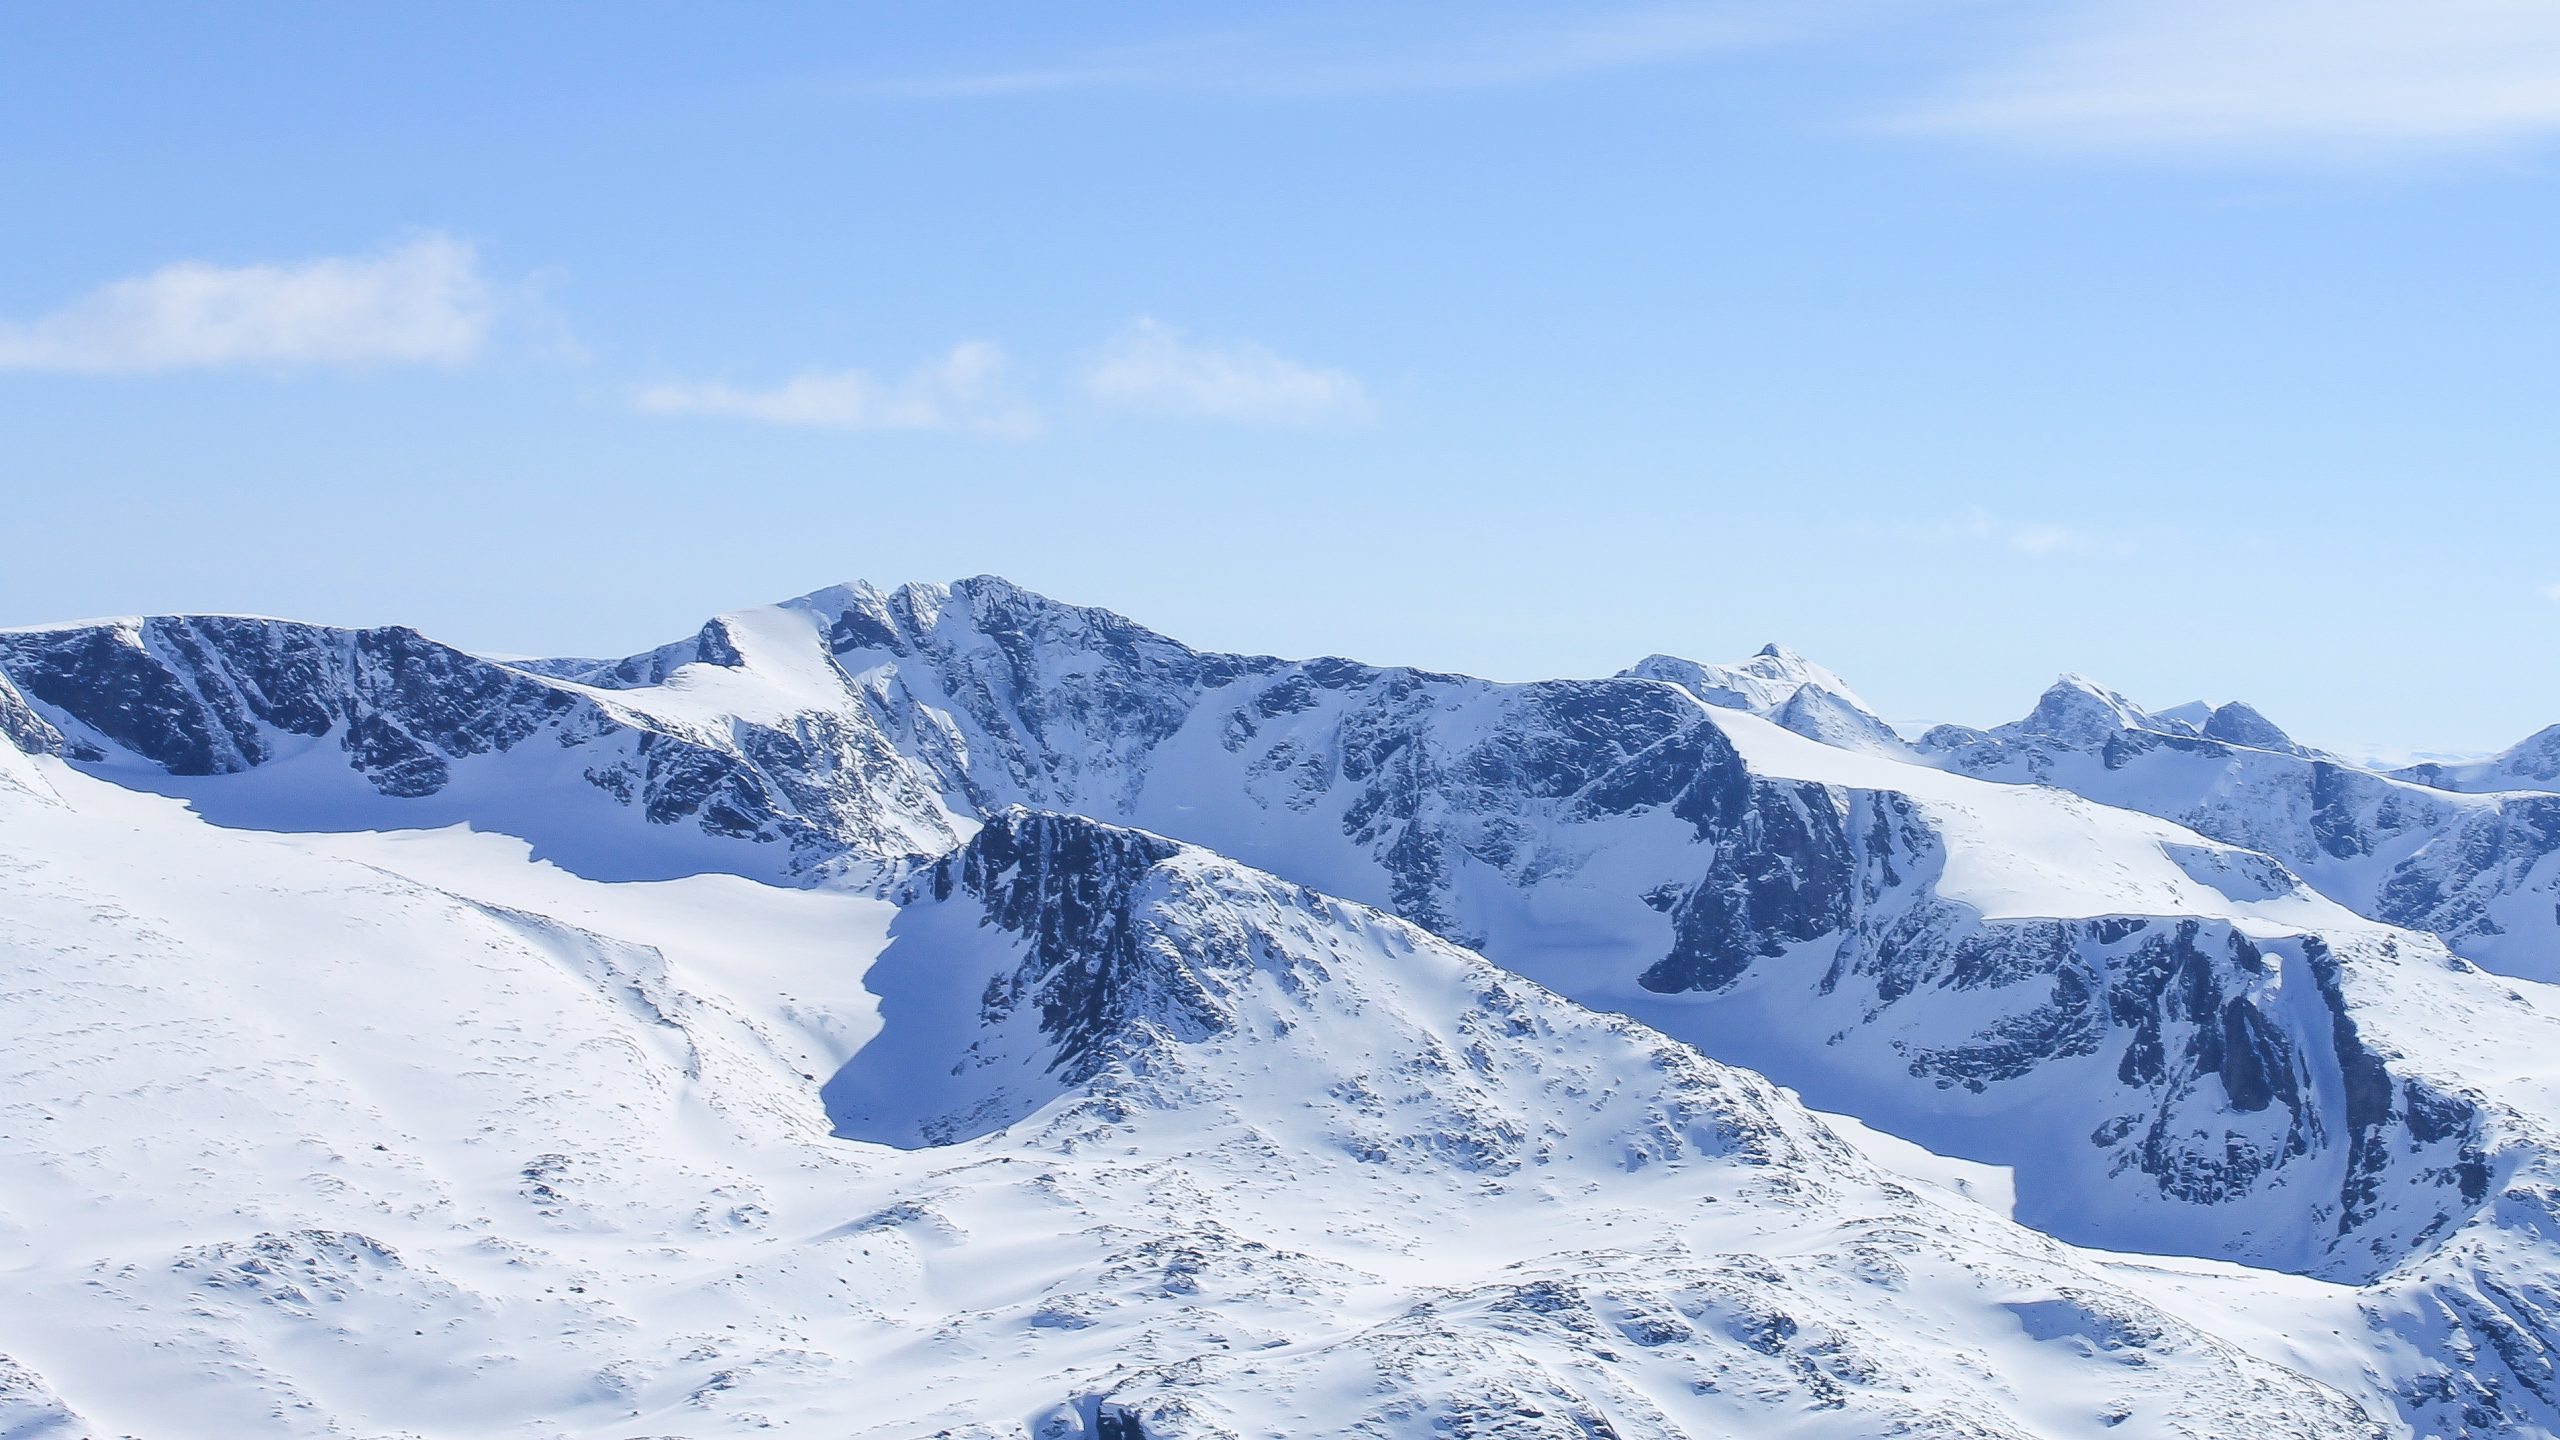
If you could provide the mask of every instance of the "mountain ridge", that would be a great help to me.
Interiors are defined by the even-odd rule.
[[[462,824],[515,836],[587,880],[628,885],[716,874],[908,903],[1006,893],[991,846],[1100,843],[1076,865],[1094,881],[1192,845],[1473,948],[1567,1001],[1625,1013],[1952,1152],[2016,1167],[2019,1213],[2068,1241],[2242,1261],[2349,1283],[2395,1314],[2457,1315],[2448,1332],[2389,1361],[2404,1416],[2471,1407],[2506,1424],[2549,1424],[2554,1399],[2530,1382],[2555,1333],[2532,1296],[2560,1292],[2527,1218],[2560,1149],[2535,1116],[2541,1093],[2445,1054],[2446,1014],[2494,1012],[2500,986],[2426,935],[2340,905],[2340,851],[2403,845],[2351,874],[2451,878],[2455,894],[2405,911],[2493,961],[2510,952],[2447,908],[2477,890],[2521,917],[2547,872],[2530,804],[2456,796],[2163,722],[2091,682],[2066,681],[2017,726],[1885,742],[1838,679],[1774,646],[1740,668],[1648,661],[1655,673],[1510,685],[1411,669],[1201,653],[1125,619],[984,578],[945,586],[842,586],[709,621],[691,638],[617,661],[486,661],[414,634],[183,617],[0,635],[0,679],[22,682],[40,764],[174,797],[231,827],[322,836]],[[1061,1091],[1032,1079],[961,1094],[929,1115],[880,1108],[907,1074],[892,1043],[829,1100],[849,1134],[947,1145],[1002,1132]],[[1126,970],[1069,891],[1047,891],[1010,934],[1066,923],[1076,941],[952,1013],[990,1045],[1023,1015],[1080,1014],[1064,956]],[[2172,759],[2188,785],[2204,760],[2314,791],[2307,807],[2240,797],[2192,816],[2147,776]],[[1219,1044],[1204,970],[1147,1018],[1186,1044]],[[1123,1015],[1102,1003],[1092,1033],[1056,1052],[1109,1069]],[[2506,1371],[2457,1383],[2447,1365],[2464,1344],[2513,1355]],[[2479,1257],[2498,1286],[2426,1269],[2447,1252]],[[2542,1035],[2537,1001],[2504,1028]]]

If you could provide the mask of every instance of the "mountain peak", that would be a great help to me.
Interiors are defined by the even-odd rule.
[[[1901,754],[1905,748],[1898,736],[1832,671],[1773,641],[1737,665],[1715,665],[1658,653],[1621,672],[1622,677],[1656,680],[1674,684],[1709,705],[1758,715],[1796,733],[1838,747],[1872,753]]]
[[[1773,642],[1737,664],[1719,665],[1662,653],[1652,653],[1620,675],[1669,681],[1691,691],[1711,704],[1763,714],[1773,712],[1801,687],[1815,685],[1865,709],[1848,685],[1835,673],[1790,648]]]
[[[2459,792],[2544,791],[2560,789],[2560,723],[2538,731],[2499,753],[2472,761],[2428,762],[2392,772],[2395,777],[2435,788]]]
[[[2084,675],[2066,672],[2047,688],[2027,716],[1995,731],[2078,744],[2099,743],[2123,730],[2155,730],[2163,728],[2161,722],[2114,690]]]
[[[2199,729],[2205,737],[2233,744],[2288,753],[2298,753],[2302,748],[2285,732],[2253,707],[2245,703],[2234,701],[2212,708]]]

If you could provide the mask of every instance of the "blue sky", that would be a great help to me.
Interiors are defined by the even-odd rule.
[[[1835,6],[843,6],[56,7],[12,12],[0,59],[0,432],[8,443],[0,623],[187,608],[406,624],[494,651],[620,653],[686,633],[709,613],[853,579],[996,573],[1217,648],[1352,655],[1509,677],[1609,672],[1655,649],[1723,660],[1778,638],[1834,666],[1893,718],[2006,719],[2063,669],[2089,673],[2150,704],[2242,697],[2314,741],[2420,748],[2494,748],[2560,717],[2560,404],[2560,8],[2495,0],[2028,5],[1847,0]]]

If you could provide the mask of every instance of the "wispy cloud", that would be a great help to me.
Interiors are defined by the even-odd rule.
[[[1474,19],[1462,30],[1406,23],[1410,13],[1389,8],[1365,13],[1356,28],[1293,28],[1216,34],[1105,50],[1012,68],[924,76],[884,82],[868,87],[880,93],[949,98],[1095,89],[1205,90],[1266,97],[1400,91],[1484,89],[1685,60],[1794,39],[1812,30],[1803,11],[1752,0],[1709,1],[1578,15],[1572,19],[1495,22]]]
[[[744,389],[718,382],[673,382],[644,387],[633,398],[639,409],[660,413],[723,416],[780,425],[860,431],[974,431],[1023,436],[1039,429],[1036,415],[1010,398],[1005,382],[1008,364],[1004,351],[990,342],[958,344],[947,354],[898,379],[884,381],[863,370],[806,371],[771,389]]]
[[[106,285],[28,322],[0,320],[0,369],[100,373],[242,366],[358,366],[407,363],[458,364],[478,354],[490,331],[495,306],[471,245],[449,235],[428,234],[370,256],[317,258],[289,264],[222,266],[189,260]]]
[[[1920,129],[1975,134],[2036,147],[2246,155],[2318,152],[2340,159],[2511,143],[2560,132],[2560,6],[2531,0],[2104,0],[2100,3],[2039,9],[2034,32],[2004,58],[1963,78],[1908,120]]]
[[[1901,528],[1912,539],[1937,544],[1959,543],[1995,546],[2021,555],[2043,557],[2113,548],[2114,543],[2080,527],[2039,521],[2019,521],[1976,510],[1958,518],[1916,523]]]
[[[2118,559],[2142,557],[2191,546],[2193,539],[2174,524],[2142,522],[2091,524],[2015,517],[1976,508],[1941,518],[1888,521],[1866,528],[1895,542],[2003,553],[2033,562],[2079,559]],[[2251,549],[2259,543],[2252,537],[2225,533],[2217,536],[2217,543]]]
[[[1086,368],[1082,378],[1086,394],[1103,403],[1151,412],[1250,424],[1312,424],[1355,419],[1369,412],[1363,384],[1346,372],[1300,364],[1250,342],[1198,343],[1157,319],[1140,318],[1114,337]]]
[[[2008,527],[1998,536],[2008,547],[2021,553],[2032,555],[2049,555],[2086,547],[2090,538],[2079,530],[2064,526],[2048,524],[2026,524]]]
[[[2540,593],[2547,599],[2556,604],[2560,604],[2560,583],[2554,583],[2540,587]]]

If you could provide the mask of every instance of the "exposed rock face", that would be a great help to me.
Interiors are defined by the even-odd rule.
[[[843,587],[708,624],[692,639],[622,661],[501,666],[395,629],[365,632],[206,617],[0,636],[0,663],[93,754],[191,776],[244,771],[333,748],[376,792],[397,802],[442,795],[476,759],[545,756],[589,803],[621,802],[647,822],[746,844],[742,870],[898,872],[956,844],[964,822],[988,819],[979,840],[936,864],[929,883],[984,897],[1008,929],[1037,914],[1047,959],[985,998],[984,1022],[1037,1012],[1071,1081],[1108,1062],[1130,1003],[1179,1032],[1211,1023],[1204,990],[1123,991],[1134,934],[1102,932],[1113,891],[1162,859],[1137,841],[1002,816],[1019,804],[1128,821],[1278,867],[1587,994],[1785,992],[1833,1019],[1829,1052],[1900,1070],[1985,1112],[2065,1095],[2083,1151],[2018,1157],[2030,1189],[2097,1166],[2139,1214],[2164,1204],[2198,1207],[2183,1242],[2196,1250],[2363,1277],[2477,1206],[2477,1130],[2458,1100],[2409,1162],[2356,1180],[2373,1124],[2410,1129],[2409,1082],[2387,1077],[2366,1108],[2325,1106],[2355,1058],[2331,1042],[2347,1002],[2322,1003],[2301,938],[2252,941],[2227,925],[2141,917],[1992,921],[1935,893],[1947,846],[1928,810],[1898,793],[1755,774],[1718,716],[1864,715],[1829,673],[1775,647],[1732,669],[1654,658],[1626,677],[1509,685],[1409,670],[1198,653],[1105,611],[1067,607],[987,577],[947,587]],[[2092,752],[2115,774],[2160,751],[2281,767],[2307,788],[2319,853],[2352,850],[2442,798],[2334,765],[2208,739],[2075,679],[2003,732],[1931,743],[1955,768],[2057,775]],[[2471,813],[2468,828],[2395,869],[2372,909],[2472,935],[2560,840],[2527,804]],[[1559,969],[1539,957],[1558,919],[1565,915],[1624,957]],[[2270,807],[2256,804],[2172,817],[2250,844]],[[2342,1198],[2280,1223],[2255,1205],[2307,1185]],[[1029,872],[1064,887],[1018,915],[1001,906]],[[2396,1196],[2388,1225],[2347,1197],[2352,1182]],[[2255,733],[2254,712],[2224,706],[2206,726]],[[1020,1097],[954,1101],[980,1122]],[[2252,882],[2269,897],[2296,887],[2278,866]]]
[[[1947,769],[1978,777],[2053,785],[2107,804],[2161,816],[2217,840],[2274,856],[2327,896],[2371,919],[2437,934],[2461,954],[2492,968],[2536,978],[2560,979],[2560,796],[2533,794],[2458,796],[2360,769],[2303,749],[2244,706],[2226,705],[2210,713],[2202,733],[2148,714],[2082,680],[2067,679],[2049,690],[2029,718],[1986,732],[1943,726],[1922,739],[1919,750]]]
[[[35,697],[62,712],[97,740],[188,777],[234,772],[271,760],[290,741],[337,734],[351,764],[387,796],[431,794],[448,779],[447,760],[511,747],[571,706],[571,698],[427,640],[410,630],[334,631],[270,621],[204,617],[162,619],[47,634],[0,637],[9,670]]]
[[[2524,1235],[2560,1232],[2549,1127],[2445,1057],[2463,1044],[2406,1023],[2431,985],[2489,1006],[2496,986],[2423,936],[2356,922],[2304,886],[2515,968],[2551,938],[2560,795],[2463,795],[2382,778],[2301,749],[2245,706],[2158,717],[2087,681],[2060,685],[2014,727],[1932,733],[1926,770],[1839,686],[1783,651],[1727,668],[1656,659],[1621,677],[1512,686],[1406,669],[1198,653],[1123,620],[983,579],[952,586],[846,587],[710,622],[693,638],[628,660],[492,663],[400,630],[186,617],[0,636],[0,722],[15,744],[267,829],[472,822],[529,836],[622,823],[609,848],[773,879],[853,883],[904,905],[872,975],[889,1031],[828,1086],[842,1133],[904,1146],[963,1144],[1024,1126],[1075,1154],[1158,1112],[1233,1097],[1276,1072],[1227,1065],[1240,1053],[1323,1077],[1315,1148],[1391,1173],[1505,1179],[1605,1153],[1613,1174],[1711,1159],[1799,1177],[1838,1159],[1746,1079],[1451,950],[1462,943],[1574,997],[1643,1014],[1683,1037],[1733,1045],[1792,1085],[1847,1075],[1871,1119],[1946,1132],[2016,1169],[2021,1214],[2072,1240],[2249,1261],[2365,1286],[2427,1360],[2394,1362],[2403,1414],[2487,1434],[2547,1419],[2560,1266],[2514,1261]],[[1735,1337],[1813,1404],[1866,1390],[1792,1340],[1796,1312],[1763,1289],[1732,1297],[1703,1279],[1595,1303],[1562,1271],[1453,1300],[1493,1329],[1635,1324],[1637,1335]],[[1562,1380],[1504,1396],[1435,1396],[1448,1426],[1579,1425],[1604,1411]],[[2037,1300],[2017,1321],[2131,1349],[2150,1323],[2126,1308]],[[1343,981],[1409,958],[1464,990],[1461,1008]],[[1407,1359],[1481,1340],[1482,1325],[1416,1309],[1389,1347]],[[1109,1391],[1074,1415],[1181,1434],[1186,1412]],[[1646,1089],[1553,1058],[1592,1049],[1630,1056],[1677,1083]],[[1318,1048],[1356,1009],[1386,1064],[1354,1068]],[[570,1186],[544,1152],[509,1180],[555,1209]],[[2102,879],[2061,899],[2007,872],[2045,862]],[[1967,778],[2039,782],[2101,803]]]
[[[1065,1084],[1080,1084],[1126,1054],[1123,1048],[1159,1034],[1193,1040],[1227,1027],[1230,1018],[1201,973],[1239,956],[1152,949],[1139,912],[1151,870],[1178,852],[1170,841],[1062,816],[1013,808],[992,818],[963,850],[935,865],[920,885],[938,901],[962,894],[983,905],[987,921],[1023,939],[1026,953],[1021,967],[989,988],[979,1005],[979,1026],[998,1029],[1027,1005],[1053,1054],[1045,1068]]]
[[[64,747],[61,735],[54,727],[31,709],[16,688],[4,675],[0,675],[0,738],[26,754],[60,755]]]
[[[2310,1378],[2152,1298],[2106,1263],[1883,1171],[1777,1088],[1627,1020],[1591,1013],[1406,923],[1193,849],[1082,819],[1009,809],[896,901],[700,878],[676,889],[723,920],[824,910],[866,936],[806,934],[780,957],[681,941],[702,922],[619,885],[542,886],[602,929],[464,898],[401,872],[435,845],[365,843],[362,862],[115,797],[104,814],[0,800],[0,943],[13,1003],[0,1009],[0,1112],[52,1115],[0,1155],[19,1234],[0,1308],[35,1353],[0,1364],[0,1418],[17,1434],[385,1435],[463,1394],[477,1432],[1192,1440],[1274,1435],[1557,1437],[1787,1434],[2166,1440],[2240,1430],[2266,1440],[2381,1440],[2375,1385]],[[1045,1086],[1002,1126],[898,1148],[831,1141],[807,1110],[806,1075],[774,1048],[806,1004],[865,990],[885,966],[884,1028],[854,1053],[897,1049],[910,1119],[992,1072]]]
[[[575,777],[659,823],[782,847],[803,868],[847,855],[894,863],[956,842],[953,819],[1019,802],[1144,820],[1195,801],[1152,767],[1169,740],[1214,736],[1228,774],[1199,777],[1302,813],[1322,812],[1385,879],[1384,898],[1417,922],[1466,939],[1474,928],[1455,893],[1479,866],[1512,876],[1535,864],[1540,812],[1566,808],[1583,820],[1666,805],[1748,869],[1753,843],[1736,826],[1793,827],[1779,806],[1755,819],[1749,777],[1699,709],[1658,683],[1627,679],[1506,686],[1406,670],[1199,654],[1107,613],[1055,605],[998,581],[825,592],[794,604],[822,634],[831,692],[785,715],[706,719],[658,706],[654,690],[686,667],[746,668],[728,622],[714,621],[694,640],[614,664],[505,667],[399,631],[340,631],[268,621],[181,618],[0,637],[0,666],[64,719],[90,759],[146,762],[181,778],[233,773],[299,757],[332,738],[346,765],[385,797],[436,796],[469,758],[528,749],[567,752]],[[1712,917],[1736,903],[1799,931],[1825,902],[1798,896],[1802,877],[1733,875],[1690,909],[1688,951],[1714,944]]]
[[[352,630],[229,617],[166,617],[64,630],[0,634],[0,668],[47,711],[33,735],[81,760],[113,765],[147,764],[178,778],[228,775],[332,752],[376,794],[407,801],[441,795],[470,760],[521,752],[555,758],[507,771],[511,788],[560,780],[635,811],[648,822],[774,847],[779,859],[741,861],[742,869],[806,868],[845,854],[921,855],[954,839],[946,814],[872,731],[820,714],[785,736],[757,728],[658,720],[552,679],[469,655],[400,627]]]
[[[961,1061],[937,1092],[915,1075],[885,1071],[836,1093],[860,1096],[848,1133],[940,1144],[1001,1128],[1056,1098],[1080,1091],[1094,1116],[1136,1106],[1187,1107],[1200,1101],[1199,1046],[1276,1048],[1319,1070],[1345,1063],[1291,1036],[1348,1031],[1393,1065],[1392,1084],[1371,1076],[1343,1090],[1344,1113],[1315,1123],[1334,1126],[1340,1142],[1372,1163],[1448,1165],[1506,1175],[1573,1149],[1639,1166],[1696,1154],[1746,1158],[1754,1165],[1789,1167],[1843,1156],[1817,1133],[1772,1119],[1770,1091],[1623,1021],[1560,1011],[1559,998],[1404,923],[1146,833],[1014,807],[997,813],[962,849],[916,877],[901,894],[910,909],[880,965],[885,1015]],[[1623,1106],[1596,1092],[1584,1097],[1605,1126],[1540,1137],[1521,1127],[1526,1096],[1551,1082],[1552,1054],[1638,1049],[1675,1098]],[[1409,978],[1375,973],[1377,954],[1411,956],[1414,972],[1462,983],[1464,1010],[1439,1016],[1435,990],[1409,991]],[[916,981],[957,975],[984,976],[950,992],[970,1002],[940,1007],[907,1002]]]
[[[907,1143],[948,1144],[1033,1118],[1046,1144],[1117,1154],[1159,1114],[1250,1103],[1229,1068],[1245,1055],[1258,1082],[1313,1097],[1302,1123],[1373,1171],[1475,1174],[1489,1187],[1536,1187],[1546,1173],[1602,1154],[1635,1171],[1663,1163],[1740,1162],[1792,1205],[1821,1206],[1858,1163],[1792,1124],[1773,1095],[1625,1024],[1559,1016],[1552,996],[1394,923],[1157,837],[1014,808],[912,885],[913,953],[883,964],[956,976],[978,1003],[946,1012],[934,1054],[960,1056],[956,1077],[1040,1073],[1038,1090],[918,1126]],[[1667,1266],[1647,1288],[1534,1271],[1488,1289],[1448,1292],[1366,1338],[1395,1388],[1460,1362],[1487,1353],[1478,1316],[1498,1335],[1540,1334],[1714,1368],[1795,1403],[1866,1414],[1893,1362],[1781,1268],[1726,1254],[1707,1266]],[[2270,1145],[2322,1123],[2303,1111],[2303,1057],[2250,1000],[2222,997],[2234,973],[2261,977],[2281,963],[2235,932],[2121,921],[2026,929],[2035,945],[2060,954],[2091,943],[2123,954],[2121,983],[2073,1006],[2082,1028],[2105,1029],[2114,1010],[2135,1084],[2179,1089],[2145,1130],[2115,1139],[2126,1164],[2151,1164],[2184,1205],[2212,1205],[2251,1188],[2244,1155],[2194,1147],[2171,1123],[2230,1110],[2270,1113]],[[1641,1400],[1564,1376],[1499,1395],[1435,1389],[1404,1408],[1456,1433],[1611,1434],[1609,1414],[1661,1423]],[[2013,1306],[2024,1332],[2040,1341],[2077,1341],[2126,1363],[2178,1362],[2175,1321],[2115,1294],[2072,1288]],[[2374,1087],[2346,1102],[2377,1147],[2405,1106],[2437,1104],[2417,1088],[2398,1091],[2348,1026],[2340,1054]],[[1114,1413],[1159,1415],[1178,1434],[1185,1412],[1147,1378],[1058,1411],[1057,1435]],[[1617,1092],[1587,1078],[1591,1058],[1646,1044],[1663,1081]],[[1235,1259],[1230,1239],[1203,1236],[1164,1270],[1186,1295]],[[1951,968],[1986,985],[2006,969],[2037,977],[2051,958],[1967,946]],[[2052,1048],[2016,1034],[2015,1069],[1949,1073],[1977,1085],[2031,1073]],[[2284,1402],[2353,1434],[2374,1434],[2371,1421],[2297,1390]],[[1466,1010],[1452,1017],[1420,997],[1447,992],[1427,977],[1450,963],[1465,967]],[[2350,1168],[2337,1200],[2371,1221],[2376,1167]],[[1362,940],[1415,949],[1414,980],[1359,958]],[[2453,1106],[2427,1112],[2449,1155],[2473,1130]],[[1905,1274],[1880,1245],[1859,1251],[1862,1275]],[[910,1084],[903,1100],[935,1111],[951,1092],[921,1097]],[[852,1133],[894,1133],[871,1114]],[[1093,1324],[1083,1308],[1050,1323]],[[1504,1368],[1538,1373],[1525,1355]]]
[[[2127,915],[2071,920],[1990,920],[1887,877],[1926,877],[1941,863],[1932,837],[1894,796],[1861,796],[1843,857],[1818,868],[1859,877],[1816,893],[1848,896],[1844,919],[1804,941],[1732,919],[1727,962],[1685,968],[1666,961],[1642,977],[1650,989],[1711,992],[1749,984],[1759,1004],[1822,1036],[1829,1062],[1894,1073],[1962,1098],[1938,1103],[1984,1115],[2038,1116],[2087,1138],[2047,1149],[2028,1141],[2012,1152],[2025,1198],[2116,1189],[2128,1209],[2110,1229],[2069,1213],[2047,1218],[2062,1234],[2134,1248],[2205,1246],[2227,1255],[2356,1280],[2371,1279],[2442,1238],[2485,1202],[2490,1184],[2487,1125],[2472,1103],[2426,1079],[2397,1073],[2362,1043],[2332,945],[2318,934],[2252,935],[2228,922]],[[2361,935],[2345,942],[2361,953],[2392,940]]]

